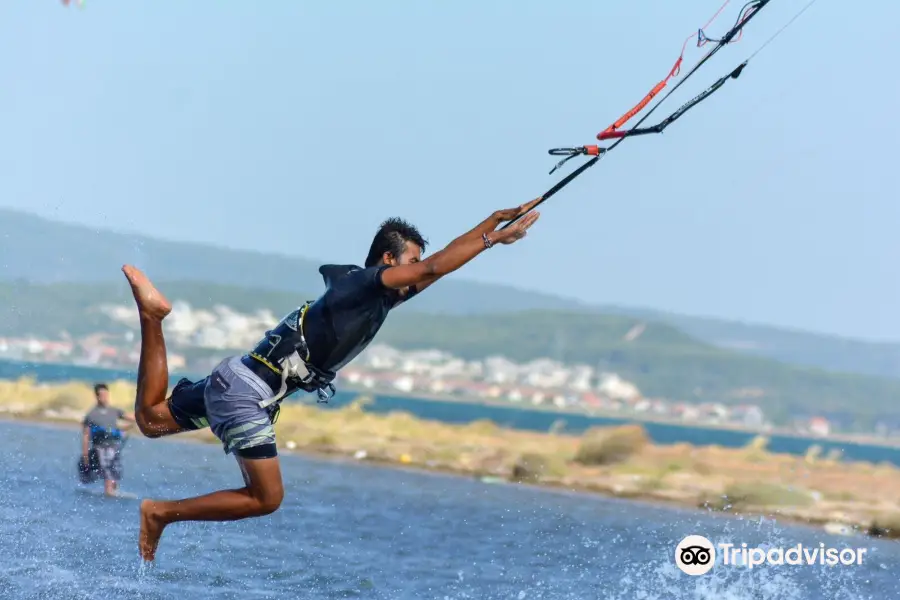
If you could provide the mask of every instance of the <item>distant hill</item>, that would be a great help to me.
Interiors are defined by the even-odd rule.
[[[601,309],[607,313],[620,314],[666,322],[701,340],[713,345],[743,353],[766,357],[793,364],[820,368],[831,371],[874,375],[900,379],[900,343],[877,343],[821,334],[711,318],[682,315],[650,310],[606,306]]]
[[[783,364],[772,359],[747,355],[707,344],[670,325],[628,316],[571,311],[542,310],[480,315],[438,315],[399,309],[387,322],[377,341],[403,349],[440,348],[466,359],[480,359],[499,354],[521,363],[543,356],[569,364],[581,363],[619,374],[636,383],[645,395],[693,402],[756,403],[765,409],[770,418],[783,422],[791,415],[825,414],[846,424],[870,428],[876,420],[891,417],[900,394],[900,380],[861,375],[845,375]],[[111,283],[53,284],[0,284],[0,313],[5,315],[1,332],[17,335],[57,336],[64,331],[76,336],[101,331],[124,331],[126,327],[94,309],[99,305],[110,303],[131,305],[130,291],[124,281]],[[279,316],[296,307],[298,294],[210,284],[160,281],[160,286],[172,301],[182,300],[201,310],[224,304],[244,314],[269,309]]]
[[[303,258],[221,248],[184,242],[176,242],[61,223],[18,211],[0,209],[0,282],[56,283],[61,282],[119,282],[122,261],[139,255],[142,264],[151,265],[154,278],[161,280],[180,280],[295,293],[304,296],[316,295],[323,289],[317,263]],[[409,310],[450,315],[490,313],[529,310],[573,310],[622,315],[668,323],[704,342],[745,353],[828,370],[900,378],[900,343],[880,344],[714,319],[673,314],[643,309],[586,304],[575,300],[504,286],[471,282],[455,275],[415,301]]]
[[[325,287],[318,272],[319,263],[302,258],[231,249],[185,242],[173,242],[135,235],[117,233],[57,222],[20,212],[0,208],[0,281],[27,281],[38,283],[119,281],[122,277],[120,270],[121,264],[139,255],[141,265],[149,269],[154,280],[178,280],[232,285],[241,288],[256,288],[316,295]],[[519,310],[538,308],[580,308],[584,303],[535,292],[526,292],[510,287],[474,283],[452,277],[418,300],[418,310],[461,313]]]

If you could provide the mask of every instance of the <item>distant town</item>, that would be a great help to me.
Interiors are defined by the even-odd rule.
[[[754,404],[689,403],[645,397],[636,385],[614,373],[600,371],[589,365],[564,365],[546,357],[519,365],[501,356],[467,361],[437,349],[404,351],[374,343],[342,371],[336,384],[347,390],[365,390],[373,393],[396,394],[554,408],[588,413],[683,422],[688,424],[734,426],[769,432],[773,428],[762,409]],[[173,311],[165,326],[170,371],[204,373],[229,352],[244,351],[259,341],[261,333],[279,320],[270,310],[245,315],[222,305],[210,310],[198,310],[183,302],[173,302]],[[76,340],[64,334],[55,340],[28,338],[0,338],[0,358],[83,365],[105,368],[135,368],[139,357],[138,322],[136,311],[129,305],[103,305],[97,309],[110,319],[114,333],[97,333]],[[832,424],[823,417],[797,419],[791,429],[797,433],[823,437],[832,434]]]

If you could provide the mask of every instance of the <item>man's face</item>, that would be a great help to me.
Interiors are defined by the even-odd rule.
[[[109,405],[109,391],[106,389],[99,389],[96,393],[96,398],[99,405],[105,407]]]
[[[384,263],[391,266],[395,266],[416,263],[421,261],[422,257],[422,250],[420,246],[412,242],[404,242],[404,250],[399,257],[395,257],[390,253],[386,252],[383,256]],[[406,295],[410,289],[408,287],[397,290],[402,295]]]

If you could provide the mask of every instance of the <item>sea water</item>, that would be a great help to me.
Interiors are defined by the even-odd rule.
[[[900,544],[872,539],[832,537],[817,529],[779,526],[769,520],[746,520],[599,497],[504,484],[487,485],[471,479],[285,455],[281,461],[287,496],[280,510],[270,516],[229,523],[178,523],[165,530],[153,567],[143,568],[137,552],[139,502],[79,493],[76,472],[79,432],[69,428],[0,422],[0,453],[5,459],[0,481],[0,598],[17,600],[231,598],[511,599],[734,600],[834,600],[900,598],[896,574],[900,565]],[[123,490],[145,497],[179,498],[242,485],[236,464],[217,446],[167,440],[133,439],[123,452]],[[673,558],[676,544],[689,533],[750,544],[866,547],[866,559],[861,566],[716,567],[708,574],[694,578],[676,569]]]

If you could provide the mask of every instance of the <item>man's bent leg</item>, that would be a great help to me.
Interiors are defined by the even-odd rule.
[[[144,560],[153,561],[163,528],[172,523],[182,521],[229,521],[268,515],[278,509],[283,499],[284,492],[278,456],[266,458],[248,458],[240,456],[237,458],[242,470],[246,486],[240,489],[224,490],[198,497],[174,501],[143,500],[141,504],[141,528],[139,544],[141,554]],[[256,448],[257,452],[264,453],[264,448]]]
[[[122,269],[131,287],[139,313],[141,333],[141,349],[137,380],[137,391],[135,403],[135,419],[140,430],[146,437],[158,437],[178,432],[183,429],[172,417],[171,413],[165,402],[168,385],[168,375],[166,351],[161,321],[171,312],[171,304],[153,285],[141,271],[131,265],[125,265]]]
[[[198,400],[202,389],[204,420],[223,443],[225,451],[237,455],[246,484],[244,488],[220,491],[199,497],[176,501],[162,501],[146,500],[141,503],[141,520],[140,551],[145,560],[152,560],[163,528],[171,522],[196,520],[209,521],[229,521],[269,514],[278,508],[283,498],[283,490],[272,418],[268,409],[261,406],[261,402],[272,395],[271,389],[262,382],[236,356],[223,360],[206,379],[195,384],[179,384],[169,405],[178,422],[189,424],[183,417],[181,408],[190,412],[199,411]]]

